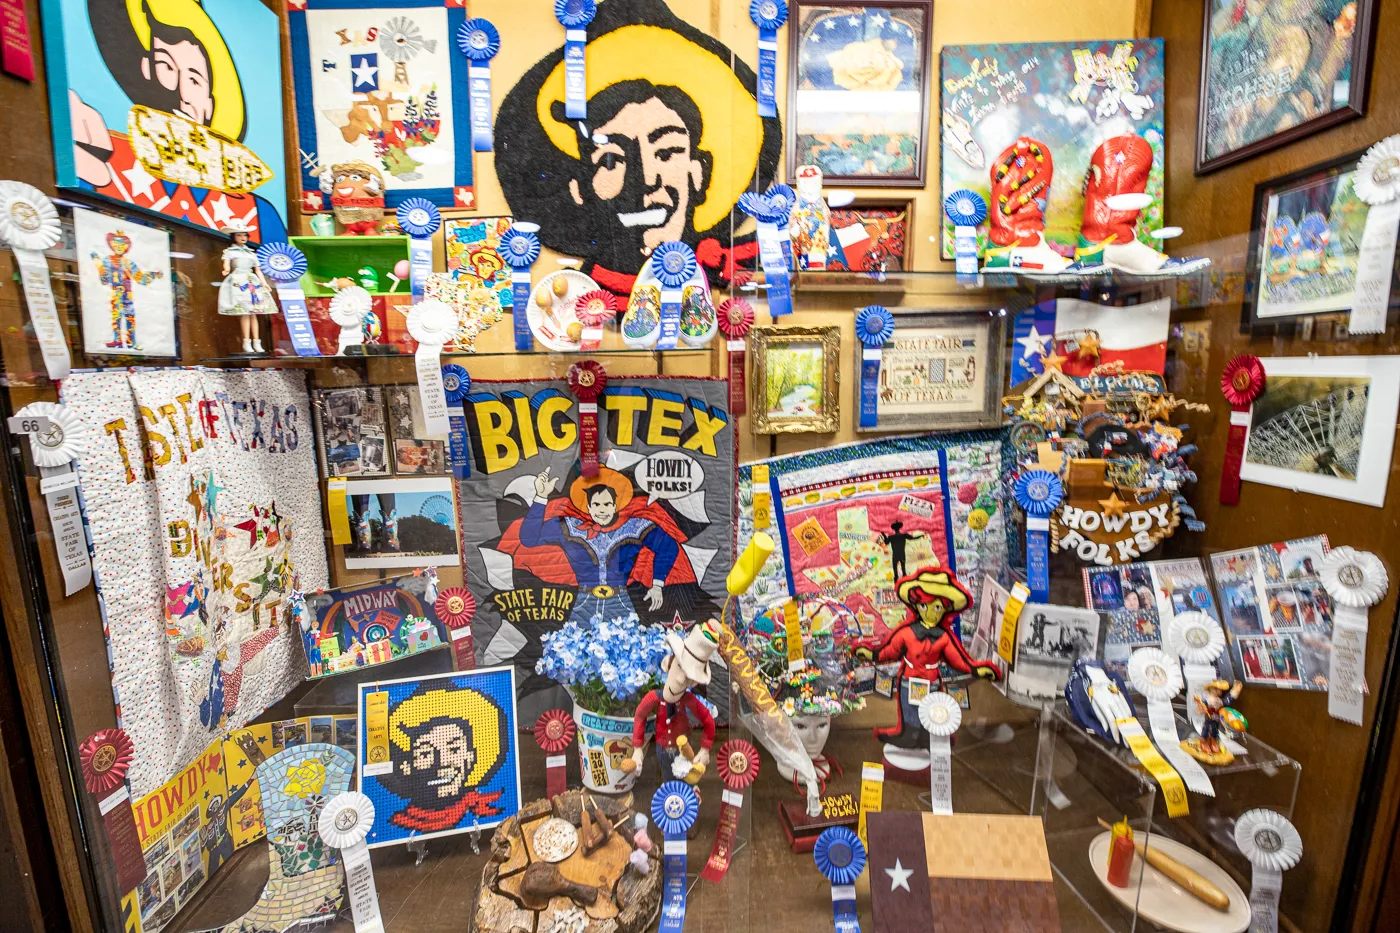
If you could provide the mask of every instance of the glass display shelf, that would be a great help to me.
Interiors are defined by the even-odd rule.
[[[445,351],[441,355],[444,360],[465,361],[490,358],[527,357],[575,361],[602,356],[653,357],[658,359],[680,357],[694,358],[711,355],[713,347],[700,348],[680,348],[666,350],[622,348],[567,352],[542,349],[524,351],[512,350],[499,350],[468,352]],[[392,353],[386,354],[300,356],[292,355],[233,355],[201,359],[199,364],[214,366],[265,364],[286,365],[315,365],[349,363],[360,363],[368,361],[413,361],[414,357],[412,353]]]

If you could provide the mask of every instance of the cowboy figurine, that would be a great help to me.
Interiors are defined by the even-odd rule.
[[[1234,761],[1234,753],[1222,743],[1222,736],[1226,730],[1234,734],[1242,733],[1247,727],[1247,721],[1239,712],[1228,705],[1238,698],[1244,686],[1242,680],[1231,683],[1223,679],[1218,679],[1202,685],[1200,692],[1192,697],[1193,704],[1202,718],[1199,734],[1180,742],[1181,747],[1199,761],[1216,765],[1228,765]]]
[[[702,701],[691,692],[692,687],[710,683],[709,662],[717,650],[720,631],[718,622],[713,619],[692,628],[683,640],[674,632],[665,636],[671,652],[662,662],[665,684],[642,698],[635,713],[632,758],[623,762],[623,771],[638,771],[644,760],[646,726],[649,719],[655,718],[655,745],[663,782],[676,776],[673,770],[683,744],[688,744],[692,715],[703,730],[704,736],[699,749],[689,758],[686,779],[703,771],[707,765],[716,730],[713,717]]]
[[[951,572],[930,567],[896,580],[896,596],[909,609],[906,621],[890,635],[877,651],[876,658],[881,663],[901,662],[895,682],[899,700],[899,721],[894,727],[875,729],[876,738],[898,748],[927,750],[928,738],[919,721],[919,703],[929,692],[943,689],[940,665],[944,663],[961,673],[996,679],[1001,676],[991,662],[973,659],[950,624],[957,614],[971,606],[971,596]]]

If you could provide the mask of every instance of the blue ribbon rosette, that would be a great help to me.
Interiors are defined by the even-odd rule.
[[[867,857],[865,848],[856,832],[846,827],[838,826],[827,829],[818,838],[812,854],[818,868],[831,884],[835,933],[859,933],[860,928],[856,908],[854,883],[866,867]]]
[[[783,183],[775,183],[765,192],[764,196],[777,220],[778,235],[786,267],[790,270],[794,267],[789,225],[791,213],[797,202],[796,194],[793,188]]]
[[[520,229],[519,225],[514,225],[500,239],[497,249],[503,260],[511,269],[512,295],[512,313],[514,321],[515,349],[519,351],[530,351],[533,345],[527,312],[531,289],[531,279],[530,268],[540,255],[541,247],[537,234]]]
[[[786,222],[785,217],[766,195],[753,192],[745,192],[739,196],[737,205],[742,212],[754,218],[757,223],[757,238],[760,250],[760,263],[765,275],[770,316],[774,318],[790,314],[792,310],[788,261],[784,257],[779,229],[779,221]]]
[[[679,327],[683,286],[695,275],[698,269],[697,259],[692,248],[681,241],[668,241],[661,244],[654,250],[650,260],[651,270],[661,285],[661,298],[660,335],[657,348],[663,350],[675,348],[679,334]]]
[[[566,117],[570,119],[585,119],[587,115],[586,103],[586,75],[585,52],[588,25],[595,17],[597,9],[596,0],[556,0],[554,7],[554,16],[565,28],[564,63],[565,69],[565,99]]]
[[[396,211],[396,220],[399,226],[410,238],[410,278],[412,301],[416,303],[424,298],[427,277],[432,267],[432,253],[431,236],[441,227],[441,215],[436,205],[422,197],[411,197],[401,203]]]
[[[686,834],[697,818],[699,809],[699,798],[694,788],[681,781],[671,780],[662,784],[652,798],[652,818],[664,835],[663,852],[663,902],[660,929],[661,933],[679,933],[683,930],[686,907]]]
[[[473,150],[477,152],[491,152],[493,147],[491,78],[489,62],[500,50],[501,42],[498,30],[488,19],[478,17],[462,22],[457,31],[458,48],[469,61],[468,70],[470,116]]]
[[[863,345],[860,385],[859,427],[868,429],[878,427],[878,383],[882,359],[882,347],[894,334],[894,321],[892,313],[884,306],[872,305],[859,310],[856,315],[856,336]]]
[[[776,117],[776,72],[777,30],[784,25],[788,17],[788,8],[785,0],[752,0],[749,10],[750,16],[759,31],[758,52],[759,62],[757,86],[757,106],[759,117]]]
[[[1025,472],[1016,481],[1013,488],[1014,497],[1026,516],[1027,575],[1031,602],[1046,602],[1049,598],[1049,517],[1063,500],[1064,491],[1060,478],[1050,471],[1038,469]]]
[[[449,433],[449,445],[448,450],[451,469],[455,478],[462,479],[470,477],[470,455],[465,417],[462,404],[471,387],[471,379],[467,369],[457,364],[449,364],[441,367],[443,388],[448,405]]]
[[[987,205],[985,199],[979,194],[968,189],[959,189],[946,196],[944,203],[945,212],[954,226],[955,268],[959,282],[966,284],[978,272],[977,255],[977,226],[987,219]]]
[[[296,355],[305,357],[321,356],[310,321],[304,294],[298,282],[308,269],[306,257],[299,249],[285,242],[263,243],[255,253],[260,267],[274,285]]]

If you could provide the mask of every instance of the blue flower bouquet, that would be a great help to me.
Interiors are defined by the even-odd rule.
[[[543,652],[535,668],[537,674],[551,678],[566,688],[580,708],[606,716],[631,716],[641,695],[661,684],[661,663],[667,652],[664,626],[643,626],[635,614],[587,626],[581,626],[572,621],[542,638]]]

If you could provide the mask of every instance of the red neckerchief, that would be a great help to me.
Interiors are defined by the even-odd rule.
[[[717,238],[707,236],[698,243],[695,250],[698,263],[704,267],[717,270],[721,281],[734,281],[737,275],[746,270],[738,270],[736,266],[737,261],[752,259],[759,253],[756,240],[737,244],[730,248],[725,248]],[[587,272],[603,288],[618,295],[629,296],[638,276],[611,270],[595,263]]]
[[[411,804],[402,811],[390,815],[389,822],[402,828],[426,833],[443,831],[457,827],[468,810],[480,817],[498,816],[500,810],[492,806],[505,792],[482,793],[475,791],[469,791],[456,801],[443,809],[428,809]]]

